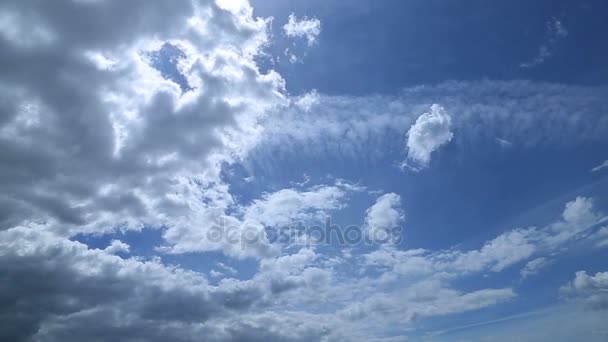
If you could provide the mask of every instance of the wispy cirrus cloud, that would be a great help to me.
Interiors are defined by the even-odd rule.
[[[573,146],[583,142],[600,142],[605,140],[604,130],[608,128],[608,118],[600,114],[608,110],[604,97],[606,87],[573,86],[525,81],[483,81],[477,82],[453,81],[431,86],[423,86],[404,89],[396,95],[334,96],[313,92],[295,98],[290,107],[266,118],[263,123],[265,134],[244,158],[244,162],[271,168],[279,161],[294,156],[312,158],[324,157],[354,159],[362,155],[371,160],[380,160],[393,153],[394,164],[400,164],[407,156],[408,132],[420,116],[428,112],[432,104],[439,104],[450,117],[449,132],[455,132],[450,141],[457,153],[471,152],[487,143],[498,143],[504,146],[532,147],[537,146]],[[449,136],[448,130],[444,130],[444,138]],[[402,151],[402,155],[394,155],[394,151]]]
[[[594,167],[589,171],[593,172],[598,172],[606,168],[608,168],[608,160],[607,160],[602,163]]]
[[[537,55],[529,61],[520,64],[520,68],[531,68],[539,65],[543,63],[552,56],[556,48],[557,44],[568,36],[568,32],[561,20],[555,17],[551,17],[546,23],[545,36],[545,41],[539,46]]]

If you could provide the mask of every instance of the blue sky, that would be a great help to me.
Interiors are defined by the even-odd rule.
[[[130,2],[103,0],[92,2],[27,3],[9,0],[0,5],[1,70],[0,94],[0,324],[0,340],[21,341],[483,341],[606,341],[608,313],[608,61],[606,3],[599,1],[309,1],[232,1]]]

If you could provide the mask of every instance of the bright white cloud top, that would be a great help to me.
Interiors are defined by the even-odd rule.
[[[450,142],[454,135],[451,129],[451,117],[443,107],[434,103],[428,112],[422,114],[410,128],[407,134],[407,138],[408,157],[422,167],[427,167],[431,160],[432,153],[444,145]]]

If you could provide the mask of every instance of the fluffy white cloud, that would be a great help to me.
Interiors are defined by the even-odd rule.
[[[410,128],[407,134],[407,138],[408,157],[422,167],[427,167],[431,159],[431,154],[443,145],[451,141],[453,134],[451,130],[451,117],[441,105],[433,104],[430,109],[430,112],[423,113]]]
[[[301,191],[294,189],[283,189],[276,192],[263,194],[262,198],[256,200],[250,205],[243,209],[245,220],[259,222],[266,226],[273,226],[286,225],[294,220],[299,221],[309,221],[315,218],[323,221],[328,211],[341,209],[346,205],[345,200],[351,191],[350,188],[338,184],[334,186],[319,186],[313,187],[305,191]]]
[[[104,249],[104,251],[110,254],[126,253],[130,253],[130,248],[129,244],[126,243],[119,240],[112,240],[108,246]]]
[[[608,309],[608,272],[599,272],[594,275],[590,275],[584,271],[580,271],[575,273],[575,278],[568,284],[561,288],[562,293],[567,296],[571,297],[593,308]]]
[[[578,197],[567,203],[562,214],[562,218],[544,227],[517,228],[501,234],[495,238],[485,242],[481,248],[465,251],[454,249],[431,252],[423,250],[400,251],[390,246],[386,246],[365,256],[368,266],[375,267],[386,267],[401,276],[415,277],[432,275],[439,278],[450,278],[467,274],[483,272],[500,272],[509,267],[535,256],[547,255],[558,250],[567,243],[580,236],[586,236],[592,228],[607,219],[593,208],[591,198]],[[533,264],[541,261],[531,262],[535,267],[542,266]]]
[[[307,40],[309,46],[312,46],[316,42],[318,37],[321,32],[321,23],[319,19],[313,18],[309,19],[306,16],[299,20],[293,13],[289,17],[287,23],[283,27],[285,34],[289,37],[294,37],[298,38],[305,37]]]
[[[445,107],[459,111],[451,124],[463,128],[468,121],[484,123],[483,129],[469,129],[463,139],[481,134],[513,139],[533,125],[530,112],[540,113],[541,121],[562,122],[565,113],[582,116],[603,111],[605,104],[593,102],[605,89],[544,86],[540,90],[525,82],[452,84],[406,90],[399,97],[331,97],[312,92],[294,101],[285,100],[283,80],[276,72],[261,73],[256,61],[267,42],[268,19],[255,18],[247,1],[82,1],[28,2],[9,0],[0,3],[0,59],[4,65],[0,89],[0,232],[0,341],[197,341],[203,336],[210,341],[261,340],[312,341],[370,340],[373,327],[405,327],[415,318],[465,312],[507,301],[516,296],[512,288],[457,290],[448,280],[476,272],[499,271],[536,254],[557,247],[601,220],[588,199],[578,199],[568,206],[561,221],[547,228],[517,230],[503,234],[474,251],[401,251],[386,245],[362,258],[347,251],[332,257],[314,249],[282,248],[265,239],[264,229],[298,220],[317,220],[346,206],[349,195],[363,188],[339,180],[336,184],[268,192],[246,204],[240,203],[220,177],[222,165],[244,157],[255,158],[257,149],[265,150],[269,140],[287,150],[303,146],[302,153],[318,153],[316,145],[348,155],[381,154],[382,139],[392,136],[402,143],[403,134],[412,124],[410,158],[427,165],[434,150],[451,139],[450,116],[438,105],[419,118],[414,117],[438,98]],[[164,264],[161,259],[126,258],[131,246],[116,239],[102,251],[72,240],[76,235],[142,228],[162,228],[162,252],[177,253],[218,251],[237,258],[257,257],[257,269],[245,280],[231,278],[238,272],[226,263],[212,263],[213,286],[203,274]],[[401,197],[389,192],[367,210],[366,226],[373,230],[402,223]],[[286,35],[315,43],[321,30],[319,20],[291,16],[284,28]],[[605,134],[606,122],[592,117],[572,125],[555,125],[588,140]],[[208,238],[219,221],[242,237],[251,232],[258,239],[245,245],[225,240],[215,243]],[[167,44],[180,51],[168,59],[172,71],[154,65],[155,57]],[[516,95],[500,101],[486,94],[488,88]],[[553,134],[553,127],[540,127],[538,138]],[[367,266],[378,268],[369,274],[355,273]],[[350,318],[369,317],[368,322],[351,322]]]
[[[225,206],[217,205],[223,201],[211,197],[208,203],[198,203],[199,209],[193,212],[198,218],[194,216],[182,225],[174,224],[162,234],[166,244],[159,250],[170,253],[181,253],[219,250],[229,255],[241,258],[246,256],[259,257],[273,257],[279,255],[281,246],[268,239],[265,228],[282,228],[300,222],[304,224],[312,222],[324,222],[326,217],[333,211],[339,210],[346,206],[346,201],[352,193],[362,190],[358,186],[338,181],[333,185],[321,185],[312,187],[305,190],[289,189],[284,189],[271,193],[265,193],[259,198],[254,200],[248,205],[238,205],[230,200]],[[225,197],[232,198],[228,193],[220,192]],[[187,224],[190,222],[201,222],[201,225]],[[196,192],[202,198],[206,198],[203,194]],[[231,214],[227,214],[228,209],[232,209]]]
[[[516,230],[503,234],[487,243],[479,250],[463,252],[452,249],[430,253],[424,250],[401,250],[385,245],[361,259],[350,256],[350,266],[358,268],[373,267],[379,270],[376,276],[360,276],[339,268],[340,262],[330,262],[327,256],[305,248],[278,256],[261,259],[258,272],[249,280],[226,279],[218,270],[213,273],[221,279],[216,286],[209,284],[203,275],[172,266],[165,266],[157,260],[124,259],[101,250],[90,250],[87,246],[36,227],[19,227],[0,232],[0,273],[12,280],[2,285],[6,311],[0,313],[4,325],[13,328],[2,332],[4,338],[17,341],[31,339],[46,341],[62,338],[69,341],[68,335],[77,340],[120,340],[124,334],[151,341],[160,340],[194,341],[203,334],[211,341],[227,341],[242,337],[263,336],[277,340],[323,339],[332,340],[358,340],[373,335],[373,328],[408,325],[418,318],[459,313],[482,308],[511,300],[517,296],[512,288],[484,288],[465,292],[452,287],[449,280],[469,274],[501,270],[529,256],[529,245],[539,252],[562,246],[543,240],[568,226],[577,233],[586,230],[575,225],[585,222],[594,225],[581,217],[602,217],[586,204],[587,199],[577,199],[567,205],[562,219],[544,228]],[[297,195],[299,205],[302,198],[315,198],[324,192],[319,189]],[[602,282],[588,280],[576,282],[576,288],[591,288]],[[379,203],[398,203],[394,196],[388,194],[381,197]],[[225,274],[233,272],[230,266],[218,263],[214,266]],[[45,279],[43,288],[37,287],[30,279]],[[298,319],[279,319],[282,313]],[[381,207],[395,214],[393,205]],[[383,211],[370,210],[372,217]],[[96,329],[87,328],[94,321]],[[348,253],[332,259],[346,258]]]
[[[366,210],[366,214],[365,223],[369,233],[373,238],[381,241],[386,240],[392,230],[397,228],[401,228],[401,224],[405,218],[401,206],[401,200],[400,196],[394,193],[389,193],[383,195],[376,200],[376,203]]]
[[[594,212],[593,207],[593,201],[589,198],[581,197],[579,196],[573,201],[567,203],[562,215],[565,222],[571,224],[585,226],[589,225],[597,221],[599,218],[598,214]]]

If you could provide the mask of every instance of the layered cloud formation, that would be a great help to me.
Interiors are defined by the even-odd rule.
[[[378,162],[401,177],[424,176],[450,147],[461,153],[475,151],[476,142],[508,141],[510,146],[541,146],[595,142],[605,140],[608,118],[596,114],[608,110],[604,87],[567,86],[523,81],[452,81],[426,87],[409,88],[392,95],[328,95],[315,90],[297,96],[289,93],[281,74],[261,62],[272,42],[271,18],[256,17],[248,1],[25,1],[7,0],[0,4],[1,77],[0,89],[0,341],[319,341],[402,340],[415,329],[417,322],[512,303],[520,297],[518,282],[466,284],[471,280],[514,271],[520,283],[544,274],[567,248],[600,249],[607,246],[607,218],[594,198],[577,194],[560,197],[561,216],[538,226],[508,226],[486,231],[487,238],[465,245],[417,248],[408,243],[410,199],[400,187],[381,189],[331,175],[346,160]],[[606,310],[606,273],[579,271],[560,290],[563,298],[596,310]],[[316,48],[321,34],[321,20],[291,14],[282,29],[287,38],[305,39],[309,48]],[[361,238],[354,243],[323,243],[307,229],[320,227],[334,221],[351,223]],[[251,170],[301,171],[291,160],[318,162],[312,167],[324,176],[281,180]],[[270,238],[277,231],[289,233],[288,239]],[[332,168],[325,169],[321,157],[333,161]],[[552,34],[563,35],[556,22]],[[402,164],[418,172],[402,172]],[[144,234],[158,238],[150,243]],[[250,172],[247,178],[233,174]]]

